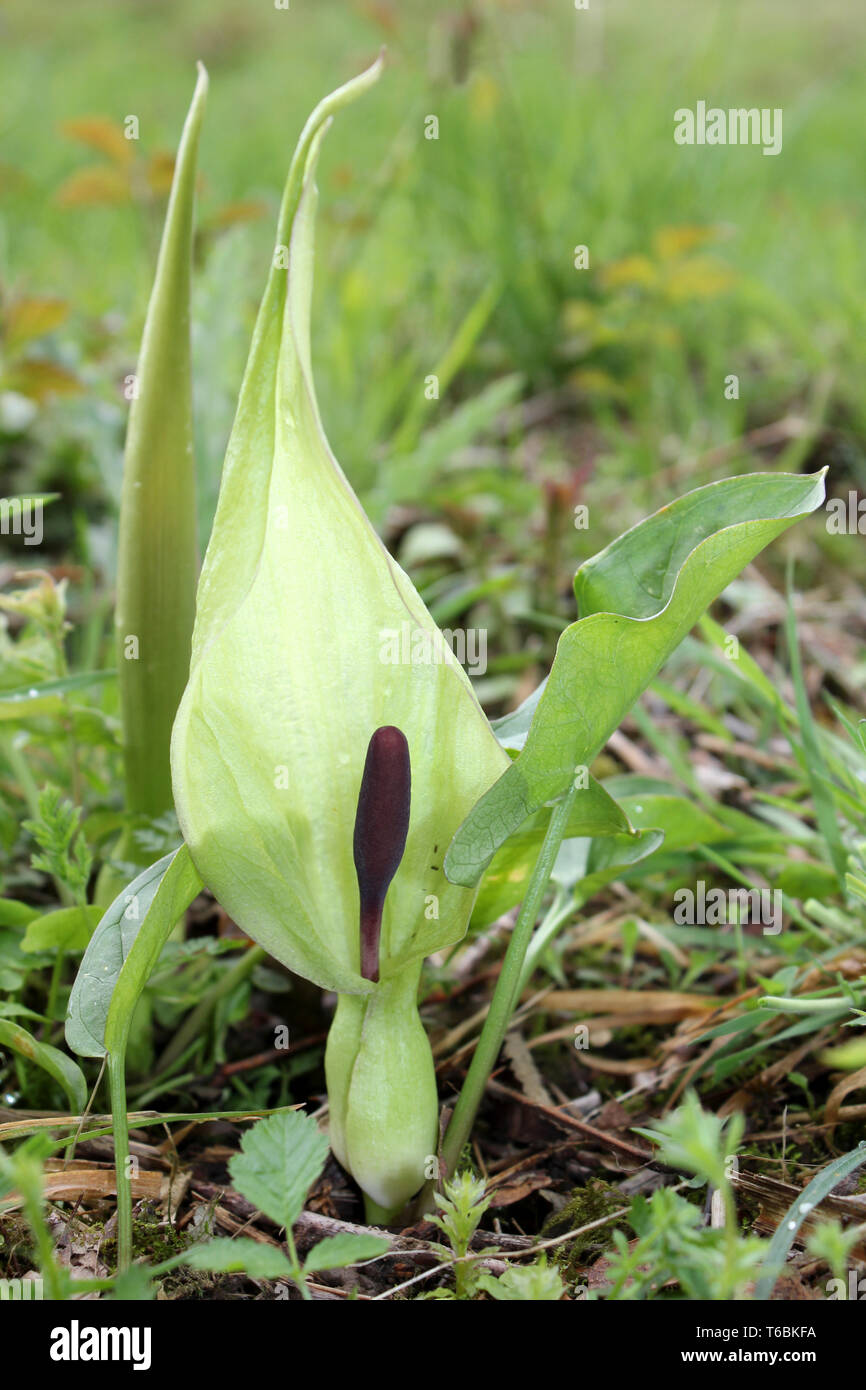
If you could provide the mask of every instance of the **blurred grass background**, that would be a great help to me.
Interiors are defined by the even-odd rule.
[[[324,149],[314,347],[322,411],[335,451],[373,516],[442,620],[475,621],[499,630],[499,681],[484,693],[508,701],[534,640],[541,656],[571,610],[567,585],[576,563],[659,502],[705,480],[752,468],[831,465],[830,493],[864,486],[865,226],[861,140],[866,104],[860,66],[866,18],[844,1],[607,1],[578,12],[568,3],[472,0],[435,6],[379,0],[292,0],[288,11],[261,0],[75,0],[46,12],[22,0],[7,0],[0,12],[0,275],[4,328],[0,407],[3,490],[55,489],[64,499],[47,517],[53,554],[85,565],[110,587],[125,416],[124,377],[133,371],[174,151],[200,57],[212,80],[203,142],[194,318],[200,532],[205,544],[283,178],[300,126],[317,99],[388,46],[389,70],[370,98],[336,122]],[[697,103],[783,108],[784,150],[773,159],[756,147],[679,147],[673,141],[673,111]],[[844,575],[863,572],[857,538],[817,537]],[[574,530],[573,506],[589,504],[589,530]],[[428,374],[441,377],[441,399],[424,399]],[[126,117],[138,118],[139,141],[121,140]],[[739,400],[725,400],[724,378],[739,375]],[[575,245],[588,245],[589,269],[574,269]],[[439,118],[439,140],[424,139],[426,116]]]

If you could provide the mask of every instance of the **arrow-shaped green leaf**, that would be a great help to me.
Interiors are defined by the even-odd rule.
[[[115,992],[122,975],[126,985],[121,1016],[126,1018],[127,1028],[139,994],[171,930],[202,885],[185,846],[144,870],[121,892],[106,911],[89,942],[71,992],[66,1019],[66,1039],[70,1048],[81,1056],[103,1057],[112,1048],[107,1026]],[[142,940],[135,954],[131,971],[125,968],[140,936]]]
[[[475,876],[479,859],[488,865],[499,847],[536,811],[563,796],[575,777],[575,768],[590,764],[630,708],[707,607],[757,554],[796,520],[815,510],[824,498],[823,472],[814,475],[754,474],[714,483],[691,492],[634,527],[581,567],[574,582],[582,618],[562,633],[549,679],[538,702],[523,752],[476,804],[453,838],[445,862],[446,876],[456,883],[468,882],[467,863]]]

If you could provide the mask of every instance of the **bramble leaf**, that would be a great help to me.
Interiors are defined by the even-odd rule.
[[[373,1258],[386,1252],[389,1248],[389,1240],[370,1235],[347,1232],[325,1238],[316,1244],[306,1257],[303,1267],[305,1273],[321,1270],[343,1267]]]
[[[241,1143],[241,1152],[230,1159],[229,1168],[234,1185],[254,1206],[279,1226],[290,1230],[302,1210],[308,1192],[323,1170],[328,1154],[328,1139],[311,1117],[299,1111],[278,1113],[260,1121],[247,1132]]]
[[[287,1256],[279,1249],[248,1237],[223,1238],[217,1237],[203,1244],[191,1248],[184,1252],[183,1263],[195,1269],[213,1272],[243,1272],[253,1279],[265,1279],[292,1278],[293,1268]]]

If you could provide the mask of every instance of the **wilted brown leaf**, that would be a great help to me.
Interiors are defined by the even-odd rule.
[[[64,207],[110,205],[119,205],[131,200],[131,191],[127,175],[119,169],[107,164],[79,170],[67,178],[57,191],[56,198],[59,205]]]
[[[7,390],[14,391],[40,403],[52,395],[70,395],[78,393],[82,388],[80,381],[74,374],[56,363],[42,359],[28,359],[15,364],[2,378],[3,387]]]
[[[76,140],[101,153],[119,164],[128,164],[132,157],[132,142],[126,139],[122,125],[103,117],[85,117],[70,119],[62,122],[60,128],[62,134]]]
[[[56,297],[34,297],[15,299],[5,313],[4,332],[6,350],[11,353],[17,351],[21,346],[50,332],[64,322],[68,315],[69,307],[66,301]]]

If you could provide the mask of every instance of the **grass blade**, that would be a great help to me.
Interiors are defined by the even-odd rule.
[[[858,1148],[836,1159],[813,1178],[789,1209],[780,1223],[771,1241],[768,1255],[755,1288],[754,1299],[759,1300],[769,1299],[781,1268],[803,1222],[815,1206],[824,1200],[843,1179],[866,1162],[866,1141],[861,1141]]]

